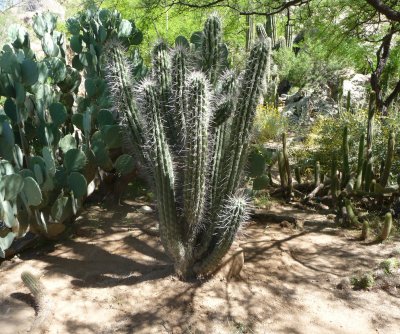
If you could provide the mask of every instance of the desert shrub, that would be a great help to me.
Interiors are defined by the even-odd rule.
[[[373,287],[375,283],[375,281],[374,277],[372,273],[364,273],[363,275],[357,276],[352,277],[350,281],[354,288],[354,289],[358,290],[365,289],[369,289]]]
[[[382,261],[379,265],[380,268],[383,269],[386,274],[394,274],[398,269],[400,264],[399,260],[395,257],[391,257]]]
[[[288,122],[286,117],[281,114],[278,109],[271,105],[263,106],[265,105],[259,105],[257,108],[257,112],[255,122],[255,142],[262,144],[270,140],[276,139],[280,136],[285,132],[288,126]]]
[[[305,42],[300,45],[300,51],[297,55],[288,48],[282,48],[276,51],[273,56],[274,63],[278,65],[279,73],[279,77],[288,80],[292,86],[295,86],[301,88],[310,83],[317,85],[325,84],[335,77],[337,71],[343,69],[348,64],[341,59],[334,57],[328,57],[324,46],[316,41],[314,39],[312,42],[308,35]]]
[[[360,110],[356,113],[344,112],[335,117],[322,115],[318,116],[311,128],[307,129],[304,134],[304,145],[295,150],[294,154],[296,158],[300,163],[305,164],[315,161],[320,161],[321,167],[324,172],[329,172],[333,158],[337,158],[339,168],[341,168],[342,159],[340,154],[341,150],[343,129],[347,125],[349,136],[349,159],[350,165],[353,171],[357,168],[358,145],[361,134],[366,134],[367,128],[367,110]],[[385,159],[389,134],[392,130],[396,135],[396,148],[399,148],[400,132],[400,117],[397,113],[384,118],[376,116],[374,120],[373,154],[375,163],[379,164],[382,159]],[[398,149],[395,149],[395,157],[392,169],[393,175],[397,175],[400,170],[400,163]]]

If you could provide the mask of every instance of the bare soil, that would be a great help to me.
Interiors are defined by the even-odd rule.
[[[398,240],[383,244],[357,241],[353,232],[339,229],[324,216],[287,207],[277,207],[272,210],[303,219],[304,226],[301,230],[292,226],[265,221],[249,222],[235,243],[244,249],[245,264],[239,279],[227,281],[221,273],[205,281],[182,282],[174,276],[172,265],[164,253],[155,231],[156,220],[153,214],[139,212],[142,203],[128,202],[120,206],[91,205],[76,222],[76,230],[72,238],[26,252],[10,261],[4,261],[0,267],[0,333],[5,334],[27,333],[33,323],[36,311],[33,299],[20,280],[21,271],[28,270],[42,276],[41,280],[46,287],[54,309],[48,320],[47,333],[281,333],[400,333],[400,294],[395,291],[374,290],[368,291],[341,290],[336,287],[341,280],[357,272],[374,268],[380,261],[388,257],[400,244]]]

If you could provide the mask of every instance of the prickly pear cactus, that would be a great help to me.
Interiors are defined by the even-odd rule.
[[[40,58],[30,48],[30,37],[23,27],[14,25],[9,28],[9,41],[0,52],[0,96],[5,97],[4,110],[0,110],[0,220],[5,223],[0,224],[0,256],[5,257],[5,252],[15,238],[22,237],[29,231],[51,237],[62,232],[65,224],[71,221],[81,207],[86,196],[95,189],[94,181],[98,167],[120,174],[129,173],[134,167],[134,161],[130,155],[121,153],[122,138],[120,127],[114,115],[104,102],[108,93],[105,81],[100,77],[104,74],[101,59],[101,47],[111,35],[128,45],[134,29],[134,23],[123,20],[117,12],[97,11],[90,16],[87,12],[79,16],[80,20],[70,19],[67,26],[72,34],[71,47],[76,52],[81,47],[78,57],[69,65],[65,56],[65,36],[56,30],[57,17],[50,13],[36,14],[33,18],[33,29],[42,46],[44,57]],[[84,97],[77,96],[83,75],[86,76]],[[141,33],[135,28],[136,43],[141,42],[137,35]],[[77,59],[81,61],[82,69],[78,66]],[[139,56],[136,51],[136,63]]]
[[[222,25],[218,16],[212,14],[206,22],[203,31],[193,34],[189,43],[183,36],[177,39],[175,48],[171,49],[163,43],[156,44],[153,53],[153,69],[151,75],[136,88],[138,96],[135,102],[130,94],[134,80],[129,72],[124,71],[126,61],[121,54],[116,57],[116,45],[109,52],[110,86],[121,95],[117,98],[124,102],[121,109],[132,138],[138,138],[140,133],[144,144],[136,146],[147,160],[147,165],[152,172],[160,220],[160,236],[167,253],[174,261],[177,273],[185,277],[211,274],[231,245],[238,229],[246,217],[246,200],[241,193],[242,173],[247,160],[247,152],[258,100],[263,90],[270,48],[268,39],[262,39],[252,48],[240,80],[234,73],[228,70],[226,46],[222,41]]]

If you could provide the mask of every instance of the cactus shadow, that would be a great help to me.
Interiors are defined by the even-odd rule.
[[[22,302],[26,304],[34,309],[37,315],[38,309],[34,299],[32,295],[28,293],[24,293],[16,292],[15,293],[11,293],[10,296],[12,298]]]
[[[96,236],[91,239],[67,240],[60,249],[49,247],[46,252],[42,247],[40,255],[36,253],[30,254],[24,254],[23,259],[35,258],[46,263],[45,270],[57,275],[65,275],[71,277],[71,284],[77,287],[94,288],[98,288],[113,287],[119,285],[134,285],[145,281],[149,281],[167,277],[173,273],[173,265],[157,244],[143,241],[137,237],[132,235],[126,235],[118,240],[113,240],[111,233],[108,235]],[[118,247],[122,249],[115,251],[113,248],[113,241],[116,245],[114,247]]]

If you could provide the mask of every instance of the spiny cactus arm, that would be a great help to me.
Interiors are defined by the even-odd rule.
[[[347,214],[350,220],[350,223],[354,226],[358,227],[360,224],[360,223],[357,216],[354,212],[353,207],[349,199],[346,198],[344,201],[346,208]]]
[[[362,185],[363,177],[364,179],[363,172],[364,161],[365,153],[364,155],[365,141],[365,134],[362,134],[360,137],[357,166],[357,174],[355,188],[356,190],[360,190]]]
[[[230,136],[230,126],[231,124],[229,120],[228,120],[216,128],[213,139],[213,148],[211,161],[210,186],[210,203],[214,203],[214,199],[215,199],[219,196],[222,189],[220,180],[223,179],[224,175],[222,175],[223,171],[223,155],[226,149]]]
[[[30,291],[34,298],[36,304],[37,310],[37,314],[29,332],[30,333],[40,333],[47,332],[50,321],[53,315],[53,311],[54,305],[47,293],[45,286],[40,282],[39,278],[34,275],[28,271],[24,271],[21,275],[21,278],[24,284]]]
[[[385,241],[389,236],[392,228],[392,215],[389,211],[388,213],[386,213],[384,222],[384,226],[383,226],[380,238],[381,241]]]
[[[178,135],[179,129],[176,127],[170,106],[172,92],[171,59],[167,45],[164,41],[160,41],[154,46],[152,54],[153,76],[154,80],[157,84],[158,93],[157,100],[161,114],[166,126],[165,128],[168,141],[173,148],[178,142]]]
[[[220,261],[228,251],[232,244],[235,236],[241,224],[247,220],[247,202],[245,198],[241,197],[232,197],[227,200],[222,207],[221,211],[218,215],[218,219],[215,239],[213,239],[212,247],[207,255],[194,265],[194,270],[197,275],[206,275],[216,269]]]
[[[257,23],[256,27],[256,31],[257,37],[261,40],[265,40],[269,37],[268,36],[265,29],[263,24],[259,23]]]
[[[334,207],[336,207],[337,201],[338,190],[339,184],[338,177],[337,164],[336,155],[334,155],[332,160],[331,171],[331,183],[330,188],[332,199],[333,208]]]
[[[220,18],[217,14],[211,14],[206,21],[203,32],[204,32],[204,37],[202,45],[203,66],[203,70],[208,74],[208,78],[213,86],[215,85],[218,79],[218,77],[222,68],[221,61],[221,51],[220,46],[222,42],[222,26]]]
[[[214,127],[218,127],[230,117],[235,109],[236,100],[237,94],[237,79],[235,74],[232,70],[227,70],[221,77],[219,81],[219,87],[217,91],[218,93],[216,97],[216,105],[212,124]]]
[[[24,284],[29,290],[31,292],[35,299],[41,298],[45,293],[45,288],[38,278],[31,273],[27,271],[25,271],[21,273],[21,278]]]
[[[350,175],[349,154],[349,143],[348,132],[348,128],[346,125],[343,130],[342,152],[343,166],[343,173],[342,182],[341,184],[342,188],[346,186],[349,180],[351,175]]]
[[[193,231],[199,229],[203,215],[204,206],[206,201],[206,179],[208,175],[205,171],[208,169],[209,143],[209,124],[211,115],[210,94],[207,78],[200,72],[194,72],[189,77],[187,87],[188,102],[187,135],[185,147],[185,165],[183,193],[183,210],[185,219],[189,226],[189,235],[193,235]]]
[[[106,55],[107,63],[106,80],[109,87],[114,104],[114,108],[122,115],[128,128],[129,134],[132,140],[132,144],[142,164],[148,163],[143,151],[143,146],[145,141],[143,131],[136,104],[133,98],[134,94],[132,86],[133,80],[130,70],[130,64],[126,57],[123,53],[123,49],[120,44],[115,42],[108,45]]]
[[[237,79],[235,74],[233,71],[227,70],[222,76],[219,81],[218,94],[214,99],[217,100],[217,104],[214,113],[212,125],[214,131],[213,136],[213,145],[211,161],[212,167],[211,166],[210,200],[211,204],[218,194],[221,191],[219,181],[223,176],[220,174],[223,173],[223,155],[229,142],[231,121],[232,117],[231,116],[235,109],[237,90]]]
[[[161,239],[166,250],[176,261],[180,260],[181,254],[181,246],[182,234],[181,227],[178,220],[175,203],[174,178],[173,163],[163,126],[163,122],[158,101],[157,83],[155,81],[145,80],[138,89],[139,102],[139,106],[141,113],[145,118],[147,131],[146,136],[146,147],[153,172],[160,220],[159,224]]]
[[[178,138],[178,148],[181,148],[184,142],[186,135],[186,124],[187,102],[187,98],[185,89],[185,85],[187,77],[187,49],[182,46],[177,46],[173,52],[171,58],[172,67],[171,65],[172,93],[173,105],[174,107],[173,114],[175,130]]]
[[[292,180],[292,176],[291,171],[289,160],[289,156],[287,148],[286,133],[283,133],[282,136],[283,149],[282,152],[283,153],[285,169],[287,181],[288,191],[287,190],[288,197],[290,197],[293,190]]]
[[[268,60],[268,47],[266,41],[262,41],[257,44],[252,49],[247,63],[242,85],[235,114],[233,118],[231,130],[230,141],[228,148],[225,152],[224,159],[229,162],[226,165],[226,179],[224,195],[232,196],[240,185],[243,168],[247,157],[247,149],[253,126],[257,103],[261,93]]]
[[[247,151],[258,99],[262,91],[262,84],[266,69],[268,48],[265,42],[261,41],[253,47],[249,57],[244,75],[244,79],[236,110],[232,120],[228,142],[222,156],[221,162],[221,173],[218,173],[218,179],[212,182],[217,182],[218,186],[218,190],[213,192],[211,206],[210,210],[211,220],[196,251],[196,258],[201,257],[208,248],[215,230],[215,215],[221,210],[221,206],[226,199],[234,195],[240,185],[242,172],[247,159]]]
[[[272,42],[272,47],[274,48],[276,46],[277,40],[276,17],[275,15],[269,15],[268,17],[267,15],[266,26],[266,30],[267,36],[269,36],[271,38]]]
[[[393,162],[395,145],[395,135],[393,131],[392,131],[389,136],[388,143],[385,165],[384,166],[384,170],[381,177],[380,184],[382,187],[386,187],[389,178],[390,172],[391,167]]]
[[[358,155],[357,170],[357,174],[362,170],[364,162],[364,158],[365,154],[364,155],[365,145],[365,135],[363,132],[360,137],[359,148]]]

